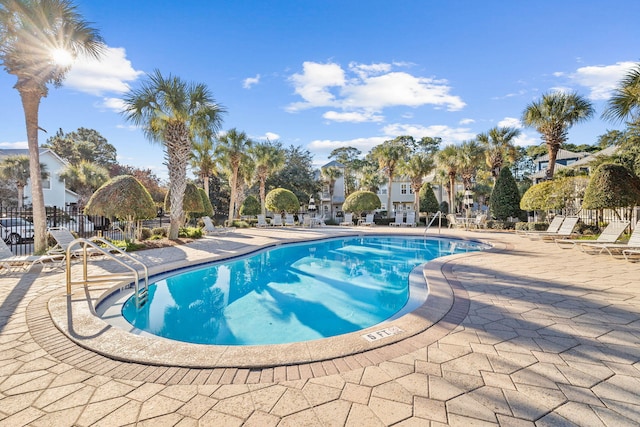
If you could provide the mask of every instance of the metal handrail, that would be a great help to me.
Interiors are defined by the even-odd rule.
[[[431,221],[428,223],[424,232],[425,237],[427,233],[431,225],[432,225],[436,218],[439,218],[438,227],[438,232],[440,235],[441,229],[441,220],[443,215],[444,215],[441,211],[437,211]]]
[[[71,295],[71,285],[87,285],[91,283],[103,283],[121,279],[130,278],[130,276],[106,275],[94,275],[90,280],[88,274],[87,255],[88,257],[87,248],[89,247],[99,252],[130,271],[133,275],[136,301],[136,307],[139,308],[143,305],[147,298],[148,280],[148,269],[146,265],[110,242],[100,237],[94,237],[91,239],[79,238],[71,241],[66,250],[66,269],[67,295]],[[71,258],[75,253],[74,246],[81,246],[82,251],[83,273],[83,280],[74,282],[71,278]],[[140,279],[138,270],[114,255],[113,250],[128,260],[143,267],[144,276],[144,288],[140,290]],[[106,249],[99,245],[106,245]]]

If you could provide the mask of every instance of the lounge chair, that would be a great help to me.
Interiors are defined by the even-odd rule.
[[[360,219],[358,226],[359,225],[367,226],[371,226],[375,225],[374,220],[374,214],[367,214],[364,220]]]
[[[266,222],[266,216],[264,215],[257,215],[257,222],[256,227],[260,227],[258,228],[265,227],[269,227],[270,225],[270,224]]]
[[[338,225],[342,226],[353,226],[353,214],[351,213],[347,213],[344,216],[344,220]]]
[[[395,221],[388,224],[391,226],[399,226],[397,227],[404,225],[404,214],[402,213],[396,213],[395,217]]]
[[[208,235],[221,235],[226,234],[230,232],[235,231],[235,227],[216,227],[213,223],[210,217],[206,216],[201,218],[204,224],[203,231]]]
[[[293,214],[286,214],[285,217],[284,226],[294,226],[295,224],[295,222]]]
[[[272,220],[271,224],[274,226],[283,226],[282,216],[279,214],[275,214]]]
[[[584,252],[592,254],[600,254],[605,251],[612,256],[616,253],[625,255],[623,251],[627,251],[627,255],[631,253],[630,251],[640,250],[640,219],[635,225],[635,227],[627,243],[582,243],[581,245]]]
[[[517,234],[524,236],[540,234],[544,234],[557,233],[561,226],[565,218],[564,216],[560,215],[556,215],[551,222],[546,230],[542,231],[526,230],[517,230],[516,233]]]
[[[416,226],[415,219],[415,212],[407,212],[406,219],[405,217],[405,222],[401,224],[403,226],[414,227]]]
[[[634,262],[632,261],[640,260],[640,249],[626,249],[622,251],[625,260]]]
[[[624,231],[629,225],[631,221],[614,221],[608,224],[596,240],[589,241],[574,239],[555,239],[555,242],[558,247],[565,249],[571,249],[577,245],[584,252],[583,243],[587,243],[591,244],[596,243],[600,244],[605,243],[615,243],[620,237]]]
[[[477,229],[486,228],[487,219],[487,215],[485,214],[478,214],[480,215],[476,215],[475,219],[470,225],[475,228]]]
[[[571,236],[576,225],[579,220],[579,217],[567,217],[563,220],[562,224],[556,233],[546,233],[526,234],[532,240],[541,240],[550,242],[555,240],[557,238],[567,238]]]
[[[56,245],[48,250],[46,255],[55,256],[61,256],[66,257],[67,250],[71,244],[76,238],[71,232],[71,231],[63,227],[52,227],[47,229],[48,234],[51,235],[56,242]],[[98,250],[89,247],[87,250],[87,255],[102,255],[103,253]],[[82,249],[77,249],[70,255],[77,256],[82,253]],[[126,248],[119,247],[123,250],[126,250]]]
[[[10,248],[5,243],[1,238],[0,240],[0,267],[2,267],[1,272],[12,272],[21,271],[28,272],[35,264],[48,265],[55,267],[60,267],[64,259],[64,255],[46,255],[42,256],[30,255],[14,255]]]
[[[459,223],[455,215],[453,214],[447,214],[446,216],[448,223],[448,228],[456,228],[460,225],[462,225],[463,224]]]

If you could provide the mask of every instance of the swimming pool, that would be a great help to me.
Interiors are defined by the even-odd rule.
[[[252,345],[277,344],[312,340],[339,335],[363,329],[399,315],[410,297],[408,281],[410,272],[417,266],[440,256],[482,249],[482,244],[454,240],[391,236],[353,237],[284,245],[232,260],[199,267],[161,278],[149,287],[149,302],[138,310],[131,299],[124,304],[122,314],[138,330],[175,340],[193,343],[224,345]]]

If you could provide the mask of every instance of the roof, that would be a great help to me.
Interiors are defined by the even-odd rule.
[[[530,175],[529,178],[533,179],[542,178],[546,178],[546,172],[548,168],[545,168],[541,170],[536,172],[535,173]],[[556,163],[555,165],[554,172],[561,169],[567,168],[568,166]],[[572,167],[575,163],[571,165]]]
[[[334,160],[322,166],[321,169],[322,169],[329,167],[333,167],[344,168],[346,167],[342,164]]]
[[[29,155],[29,149],[0,149],[0,158],[12,156],[23,155]],[[40,148],[39,151],[40,156],[47,153],[49,154],[59,161],[61,164],[66,165],[68,162],[55,153],[54,151],[48,148]]]
[[[578,153],[572,152],[568,150],[560,149],[557,154],[556,160],[573,159],[571,158],[579,159],[583,158],[589,155],[589,153],[583,152]],[[548,153],[535,159],[534,162],[538,163],[549,160],[549,155]]]
[[[611,156],[615,154],[619,147],[617,146],[610,146],[600,151],[593,153],[591,153],[587,156],[569,165],[569,167],[584,166],[588,166],[590,162],[601,156]]]

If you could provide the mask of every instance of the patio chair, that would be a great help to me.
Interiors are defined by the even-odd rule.
[[[608,224],[596,240],[589,241],[574,239],[556,239],[554,240],[557,246],[564,249],[571,249],[577,245],[580,249],[584,251],[582,244],[587,243],[591,244],[596,243],[600,244],[605,243],[615,243],[630,224],[630,221],[614,221]]]
[[[47,229],[48,234],[56,241],[56,245],[48,250],[45,254],[53,256],[63,256],[63,260],[66,256],[67,250],[70,245],[76,238],[70,231],[64,227],[51,227]],[[93,248],[87,248],[87,255],[101,255],[103,253]],[[81,254],[83,250],[79,249],[70,254],[76,256]]]
[[[453,214],[447,214],[446,216],[448,223],[448,228],[456,228],[460,225],[461,225],[457,220],[456,216]]]
[[[475,220],[470,224],[472,227],[477,229],[486,228],[487,219],[487,215],[485,214],[478,214],[480,215],[476,215]]]
[[[404,225],[404,214],[402,213],[396,213],[395,217],[395,221],[388,224],[391,226],[399,226],[397,227]]]
[[[579,220],[579,217],[566,217],[563,221],[560,227],[557,232],[553,233],[544,233],[544,232],[533,234],[526,234],[532,240],[542,240],[547,242],[551,242],[558,238],[567,238],[571,236],[576,225]]]
[[[614,257],[614,253],[619,254],[627,251],[627,255],[631,251],[640,250],[640,219],[635,225],[635,227],[627,243],[582,243],[581,248],[585,253],[594,254],[600,254],[605,251]]]
[[[360,219],[358,226],[359,225],[367,226],[371,226],[375,225],[374,220],[374,214],[367,214],[364,220]]]
[[[407,212],[406,218],[404,223],[400,224],[403,226],[414,227],[416,226],[415,219],[415,212],[411,211],[413,212]]]
[[[0,267],[2,267],[1,272],[16,272],[21,271],[26,272],[30,271],[35,264],[39,264],[45,267],[45,262],[54,267],[61,267],[65,255],[46,255],[42,256],[32,255],[14,255],[10,248],[5,244],[4,240],[0,239]]]
[[[551,222],[546,230],[542,231],[526,230],[516,230],[516,234],[524,236],[542,234],[557,233],[561,226],[565,218],[564,216],[560,215],[556,215]]]
[[[271,222],[272,226],[284,226],[282,219],[282,216],[279,214],[275,214]]]
[[[230,232],[235,231],[235,227],[216,227],[213,223],[210,217],[206,216],[201,218],[204,224],[203,230],[206,235],[221,235],[226,234]]]
[[[295,222],[293,214],[286,214],[285,217],[284,226],[294,226],[295,224]]]
[[[268,223],[266,221],[266,216],[264,215],[257,215],[257,222],[256,227],[260,228],[264,227],[268,227],[272,225]]]
[[[344,220],[338,225],[342,226],[353,226],[353,213],[346,213],[344,216]]]

